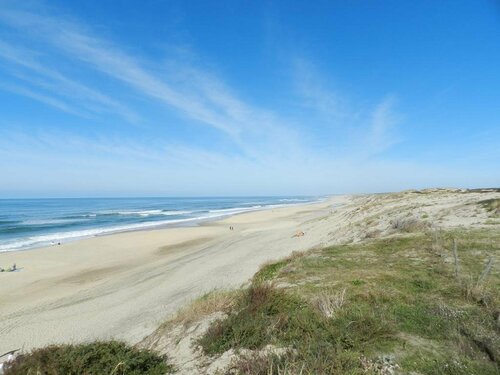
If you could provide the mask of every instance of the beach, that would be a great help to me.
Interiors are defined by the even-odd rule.
[[[0,253],[0,264],[4,266],[16,263],[20,271],[0,274],[0,352],[21,348],[28,349],[54,343],[84,341],[113,338],[135,343],[155,329],[167,317],[188,302],[211,290],[237,287],[249,280],[263,263],[303,250],[328,243],[328,225],[314,221],[351,200],[350,196],[337,196],[322,202],[269,209],[241,214],[191,227],[168,228],[111,234],[33,250]],[[299,231],[304,232],[303,236],[293,236]]]
[[[499,198],[500,193],[495,190],[468,191],[456,189],[431,189],[420,191],[407,191],[398,193],[333,196],[324,201],[243,213],[215,221],[206,222],[197,226],[156,229],[105,235],[38,249],[0,253],[0,265],[6,266],[16,263],[20,271],[0,273],[0,352],[21,348],[28,349],[54,343],[82,342],[100,339],[118,339],[135,345],[151,333],[183,306],[210,291],[231,289],[246,285],[258,269],[267,262],[281,259],[295,252],[339,244],[362,243],[371,239],[395,236],[414,229],[423,230],[477,230],[497,228],[499,224],[483,204]]]

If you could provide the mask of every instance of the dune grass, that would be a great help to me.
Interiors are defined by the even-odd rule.
[[[244,353],[235,367],[241,374],[351,374],[382,373],[391,369],[404,373],[435,374],[498,374],[500,359],[500,337],[499,276],[494,265],[499,260],[500,238],[498,231],[477,230],[440,233],[409,234],[357,244],[336,246],[320,249],[265,265],[255,276],[251,286],[238,296],[227,317],[212,324],[199,343],[208,355],[220,354],[230,349],[253,349],[253,354]],[[286,349],[286,354],[264,353],[267,344]],[[453,238],[458,244],[458,273],[453,255]]]

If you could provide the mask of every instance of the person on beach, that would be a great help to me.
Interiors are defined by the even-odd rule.
[[[0,355],[0,357],[7,356],[7,358],[5,362],[1,362],[0,365],[0,375],[4,374],[4,371],[8,369],[13,362],[14,362],[16,358],[16,354],[14,354],[20,350],[21,349],[16,349],[9,352]]]

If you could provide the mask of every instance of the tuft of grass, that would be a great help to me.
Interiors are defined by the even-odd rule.
[[[138,349],[116,341],[109,341],[75,345],[53,345],[34,350],[27,354],[21,355],[5,370],[5,375],[25,375],[29,374],[46,375],[92,375],[96,374],[129,375],[163,375],[174,370],[167,362],[165,357],[144,349]]]
[[[292,262],[304,256],[306,254],[303,252],[298,252],[294,252],[288,257],[282,260],[274,262],[269,262],[263,265],[257,273],[253,276],[253,281],[257,283],[261,283],[266,281],[271,280],[277,276],[282,270],[286,270],[288,265]]]
[[[262,282],[273,279],[278,273],[282,268],[286,266],[288,262],[287,260],[282,260],[284,261],[272,262],[268,263],[262,266],[259,271],[255,274],[253,279],[258,282]]]
[[[358,279],[355,279],[351,281],[351,284],[355,286],[360,286],[366,283],[362,280]]]
[[[313,368],[307,366],[303,360],[305,359],[304,355],[290,352],[284,355],[279,356],[275,354],[264,355],[256,354],[247,354],[240,357],[234,364],[234,369],[236,374],[245,375],[311,375],[324,374],[343,375],[347,374],[352,375],[380,374],[382,372],[367,371],[363,368],[357,355],[346,352],[340,352],[336,353],[335,357],[327,356],[323,352],[317,353],[316,360],[317,366]]]
[[[181,309],[171,318],[163,324],[160,328],[164,328],[168,326],[180,324],[187,326],[211,314],[218,312],[227,312],[232,309],[238,296],[241,292],[237,290],[226,291],[224,290],[214,290],[203,295]]]
[[[294,374],[293,369],[290,368],[287,356],[280,356],[271,354],[269,355],[261,355],[257,353],[253,353],[249,354],[243,355],[234,363],[234,368],[238,374],[245,375],[262,375],[277,374],[281,375]]]
[[[318,310],[326,317],[331,318],[335,316],[338,311],[340,311],[346,302],[346,290],[345,288],[340,291],[335,293],[330,293],[324,292],[319,294],[315,300],[315,304]]]
[[[408,233],[420,232],[430,227],[428,222],[419,220],[415,218],[409,217],[411,218],[396,218],[390,222],[392,230],[399,232]]]

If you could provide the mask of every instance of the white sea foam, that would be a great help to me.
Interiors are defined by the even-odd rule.
[[[153,210],[136,210],[114,211],[102,211],[98,213],[101,215],[110,215],[133,216],[139,216],[143,217],[154,216],[169,216],[189,214],[195,211],[181,210],[167,210],[155,209]]]
[[[160,213],[162,215],[170,216],[177,215],[182,215],[194,213],[196,211],[182,210],[175,210],[169,211],[165,210]]]
[[[139,215],[141,216],[146,215],[144,216],[153,215],[161,214],[162,210],[156,209],[154,210],[149,210],[125,211],[121,211],[115,212],[119,215]]]
[[[82,222],[86,221],[86,219],[82,218],[80,219],[33,219],[23,221],[22,224],[27,225],[45,225],[62,224],[66,224]]]
[[[210,210],[207,212],[214,213],[221,213],[232,214],[261,209],[264,207],[261,205],[254,205],[256,206],[246,207],[241,207],[222,209],[218,209]]]

